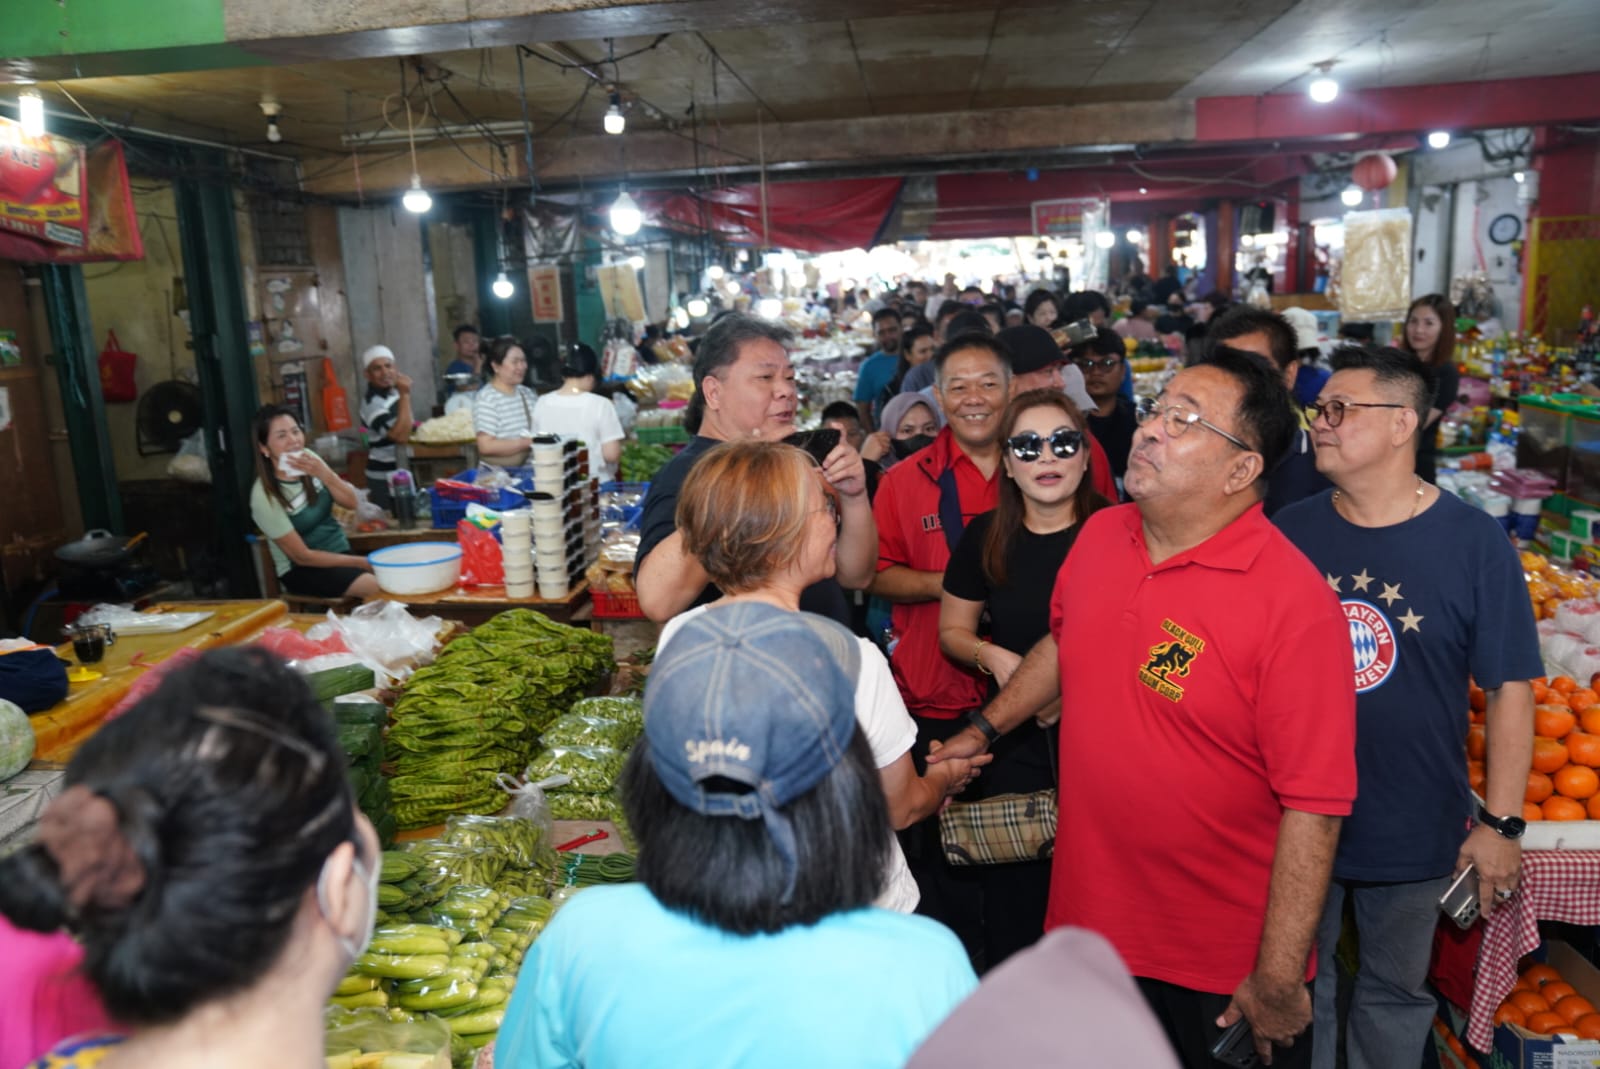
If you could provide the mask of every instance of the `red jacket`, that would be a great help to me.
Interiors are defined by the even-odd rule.
[[[891,468],[882,478],[873,507],[879,538],[878,571],[899,564],[915,570],[944,572],[951,552],[939,518],[939,478],[947,468],[954,467],[963,522],[996,507],[1000,466],[988,480],[955,444],[949,427],[942,429],[931,445]],[[890,658],[895,678],[911,714],[948,720],[982,705],[986,682],[971,665],[958,666],[945,657],[938,644],[939,601],[892,605],[892,623],[898,642]]]

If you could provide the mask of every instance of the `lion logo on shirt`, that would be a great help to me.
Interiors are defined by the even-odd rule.
[[[1188,677],[1193,663],[1205,648],[1205,641],[1169,619],[1164,619],[1161,628],[1170,638],[1150,647],[1148,660],[1138,671],[1139,682],[1172,702],[1182,701],[1185,689],[1176,681]]]

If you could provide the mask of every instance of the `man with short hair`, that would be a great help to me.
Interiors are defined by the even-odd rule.
[[[1288,446],[1295,419],[1278,375],[1245,354],[1223,350],[1208,364],[1179,371],[1142,417],[1125,484],[1135,504],[1101,510],[1086,520],[1053,590],[1050,633],[1029,652],[995,700],[928,758],[975,756],[1059,696],[1061,703],[1058,825],[1046,928],[1079,925],[1106,935],[1128,965],[1186,1067],[1212,1069],[1211,1046],[1241,1014],[1249,1023],[1257,1050],[1278,1066],[1307,1064],[1310,1042],[1294,1040],[1311,1021],[1308,962],[1342,819],[1355,795],[1354,702],[1345,622],[1329,585],[1258,509],[1263,474]],[[1128,760],[1137,760],[1139,786],[1130,789]]]
[[[957,312],[944,321],[944,334],[935,331],[935,342],[942,346],[953,340],[969,334],[992,335],[987,320],[973,309],[957,305]],[[935,365],[931,359],[910,369],[902,380],[900,392],[927,392],[932,389],[935,379]]]
[[[1009,396],[1011,400],[1028,390],[1047,389],[1064,393],[1084,414],[1094,410],[1094,403],[1084,388],[1082,374],[1075,365],[1069,365],[1049,332],[1037,326],[1025,323],[1002,330],[995,337],[1010,352],[1012,373]],[[1117,487],[1105,449],[1091,433],[1088,437],[1090,452],[1089,472],[1095,490],[1110,501],[1117,500]],[[1066,374],[1072,372],[1072,387],[1068,387]]]
[[[453,340],[455,357],[445,369],[445,376],[468,374],[474,378],[471,384],[459,388],[459,392],[474,392],[480,384],[483,356],[481,336],[477,328],[469,324],[460,324],[453,330]],[[446,381],[446,398],[458,391],[458,387]]]
[[[722,441],[751,436],[778,442],[793,433],[798,399],[788,348],[794,337],[783,325],[741,313],[728,313],[710,328],[697,348],[692,372],[696,390],[688,409],[698,421],[695,438],[652,479],[640,519],[640,543],[635,566],[636,584],[641,610],[659,623],[692,606],[720,596],[696,558],[684,552],[675,521],[678,495],[686,475],[704,453]],[[836,575],[806,589],[800,607],[849,625],[851,613],[842,588],[863,589],[871,582],[877,555],[877,537],[860,454],[843,441],[821,463],[822,474],[839,494],[840,529],[836,552]]]
[[[1426,981],[1439,900],[1456,872],[1475,866],[1483,914],[1512,897],[1518,882],[1522,809],[1534,737],[1534,703],[1529,680],[1543,674],[1538,639],[1519,559],[1500,526],[1490,516],[1427,484],[1413,473],[1419,430],[1433,400],[1429,371],[1414,355],[1391,349],[1346,348],[1336,353],[1312,423],[1317,465],[1335,489],[1281,511],[1275,522],[1322,574],[1341,602],[1355,656],[1358,794],[1343,828],[1317,940],[1322,968],[1315,983],[1315,1067],[1332,1069],[1342,1037],[1349,1069],[1415,1064],[1421,1057],[1437,1005]],[[1487,806],[1474,803],[1463,758],[1468,726],[1463,711],[1471,681],[1486,693]],[[1337,1018],[1335,957],[1346,899],[1352,902],[1361,950],[1345,1027]]]
[[[902,327],[899,314],[894,308],[884,307],[873,313],[872,323],[879,350],[865,359],[858,369],[856,386],[853,397],[863,427],[869,432],[875,428],[872,403],[893,377],[898,366],[902,335]]]
[[[1127,397],[1123,387],[1128,371],[1123,342],[1111,329],[1101,327],[1093,337],[1073,347],[1070,352],[1073,360],[1083,375],[1086,389],[1095,405],[1086,413],[1091,432],[1104,448],[1120,489],[1135,436],[1136,420],[1133,402]]]
[[[382,344],[368,347],[362,356],[363,368],[367,383],[360,408],[360,419],[368,437],[368,456],[366,466],[368,495],[372,503],[387,510],[393,506],[388,478],[398,467],[398,445],[408,442],[413,428],[411,400],[412,381],[397,371],[392,350]]]

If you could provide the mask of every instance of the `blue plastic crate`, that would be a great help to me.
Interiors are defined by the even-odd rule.
[[[519,489],[525,492],[530,493],[534,491],[534,475],[531,467],[514,468],[504,469],[513,479],[514,485]],[[448,477],[452,480],[471,484],[475,482],[477,472],[477,468],[469,468],[462,472]]]
[[[465,519],[469,502],[464,502],[445,499],[436,495],[431,495],[432,527],[453,529],[459,521]],[[491,491],[492,499],[482,503],[483,507],[497,511],[508,511],[527,507],[527,500],[523,495],[508,489]]]

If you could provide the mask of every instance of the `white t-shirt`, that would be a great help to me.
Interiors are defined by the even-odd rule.
[[[603,483],[616,480],[616,468],[606,463],[601,453],[603,443],[622,440],[624,436],[615,408],[610,401],[595,393],[567,394],[556,392],[540,396],[533,410],[533,421],[538,434],[554,433],[564,438],[582,441],[587,446],[591,474]]]
[[[856,690],[856,717],[871,749],[876,767],[885,769],[910,750],[916,738],[916,727],[895,684],[889,664],[877,646],[867,639],[857,637],[861,647],[861,664]],[[897,838],[891,835],[891,852],[885,889],[875,905],[902,913],[912,913],[920,900],[920,890],[910,872]],[[658,655],[685,621],[711,607],[704,604],[686,611],[665,622],[658,641]]]

